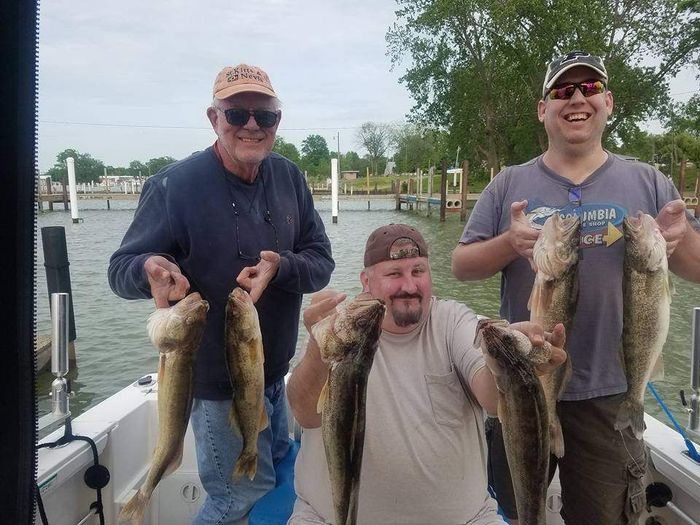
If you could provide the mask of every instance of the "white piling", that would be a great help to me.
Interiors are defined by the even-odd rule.
[[[334,157],[331,161],[331,181],[332,215],[332,223],[336,224],[338,221],[338,159]]]
[[[68,175],[69,192],[71,215],[73,223],[78,223],[82,220],[79,217],[77,193],[75,169],[75,159],[69,156],[66,160]]]

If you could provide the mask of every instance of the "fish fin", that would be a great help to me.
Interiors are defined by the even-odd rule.
[[[625,398],[620,405],[614,426],[615,430],[620,431],[627,427],[631,428],[636,438],[641,440],[642,438],[645,427],[644,420],[644,408],[642,404],[638,403],[631,399]]]
[[[556,373],[561,374],[558,393],[556,391],[556,400],[559,401],[562,397],[571,378],[573,374],[573,368],[570,355],[567,351],[567,358],[565,362],[556,370],[552,373]]]
[[[553,300],[553,295],[554,287],[552,281],[548,281],[544,279],[536,278],[535,282],[533,286],[527,306],[531,313],[530,320],[543,325],[542,317],[543,319],[544,314],[550,307]]]
[[[317,413],[321,414],[323,411],[328,400],[329,394],[329,383],[327,378],[321,391],[317,404]]]
[[[178,449],[175,452],[172,459],[168,464],[163,473],[163,477],[164,477],[174,472],[180,466],[182,462],[184,445],[184,440],[179,443]]]
[[[241,436],[241,429],[235,407],[232,402],[229,412],[229,425],[237,436]]]
[[[119,522],[131,521],[132,525],[139,525],[142,523],[148,502],[148,500],[140,489],[138,490],[134,496],[127,502],[121,510],[118,517]]]
[[[496,383],[498,391],[502,393],[506,393],[510,391],[511,387],[511,378],[506,372],[497,376],[493,376]]]
[[[167,353],[160,353],[159,356],[158,382],[161,385],[165,384]]]
[[[235,466],[232,477],[236,482],[244,475],[251,481],[254,479],[257,472],[258,453],[249,453],[242,451]]]
[[[555,455],[558,458],[563,458],[565,449],[562,428],[558,416],[555,415],[553,419],[549,424],[550,442],[550,447],[551,453]]]
[[[258,432],[262,431],[268,427],[269,423],[267,415],[265,408],[264,403],[262,404],[258,427]]]
[[[649,381],[663,381],[665,373],[664,370],[663,354],[660,352],[657,358],[651,371],[651,375]]]
[[[667,277],[667,288],[669,300],[669,303],[673,302],[672,301],[672,297],[675,293],[675,287],[672,276],[670,272],[668,272]]]

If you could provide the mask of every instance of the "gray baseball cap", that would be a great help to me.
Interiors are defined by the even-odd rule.
[[[549,89],[556,84],[557,79],[564,73],[570,69],[580,66],[587,67],[593,70],[601,80],[607,83],[608,79],[607,71],[603,62],[602,58],[583,51],[572,51],[551,61],[548,66],[543,85],[543,89],[542,96],[544,97]]]

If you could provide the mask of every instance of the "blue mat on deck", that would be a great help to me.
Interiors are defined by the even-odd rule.
[[[291,515],[295,499],[294,484],[294,463],[301,443],[291,440],[290,445],[290,450],[275,468],[276,472],[276,487],[257,502],[249,514],[249,525],[285,525]]]

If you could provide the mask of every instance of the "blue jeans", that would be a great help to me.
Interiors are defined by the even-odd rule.
[[[218,401],[214,400],[194,399],[191,415],[191,421],[194,434],[199,476],[207,495],[206,499],[192,525],[242,525],[247,523],[247,515],[254,504],[275,486],[276,479],[274,465],[285,456],[289,448],[289,440],[284,379],[282,379],[265,389],[265,407],[271,424],[258,435],[258,460],[257,473],[253,481],[244,476],[238,481],[232,481],[233,468],[242,448],[242,439],[229,426],[228,418],[231,400]]]

